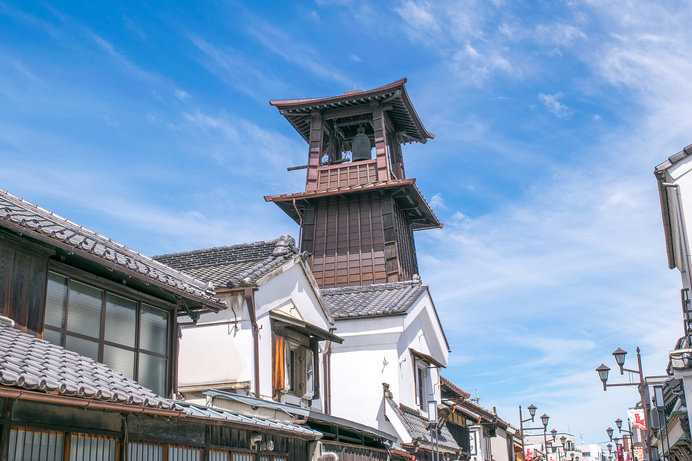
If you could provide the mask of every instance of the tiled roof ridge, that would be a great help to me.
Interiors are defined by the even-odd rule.
[[[692,144],[690,144],[682,149],[682,150],[670,156],[666,160],[655,167],[655,174],[662,174],[665,170],[688,156],[692,155]]]
[[[67,244],[76,249],[100,256],[118,265],[147,275],[151,278],[162,282],[194,295],[216,303],[222,304],[224,303],[208,293],[206,285],[201,281],[179,271],[109,238],[17,196],[4,189],[0,189],[0,195],[18,207],[34,211],[38,216],[52,223],[45,228],[39,223],[34,228],[23,219],[17,221],[12,219],[12,215],[7,208],[0,205],[0,220],[11,222]],[[100,243],[104,248],[103,256],[96,253],[96,248],[100,240],[114,247],[126,257],[133,257],[151,266],[169,277],[180,279],[181,284],[170,280],[162,280],[157,274],[152,274],[148,269],[144,272],[135,264],[131,264],[126,260],[122,263],[116,255],[112,255],[107,246]],[[71,242],[72,238],[78,234],[82,236],[94,238],[95,243],[89,248],[83,244],[85,240],[75,243]],[[65,228],[59,232],[63,233],[63,238],[57,235],[56,230],[49,230],[57,224]],[[64,235],[64,229],[70,231],[72,235]],[[108,258],[106,254],[110,254],[113,258]]]
[[[465,399],[469,399],[470,395],[462,389],[457,386],[448,379],[443,376],[440,375],[440,379],[442,384],[447,386]]]
[[[19,330],[6,320],[0,323],[0,385],[60,395],[139,406],[147,408],[179,409],[174,401],[160,396],[133,380],[99,362]]]
[[[367,292],[391,290],[411,286],[424,286],[420,278],[416,273],[411,280],[407,280],[395,282],[391,282],[375,284],[360,285],[332,288],[325,288],[321,290],[322,294],[330,295]]]
[[[272,256],[288,256],[299,253],[294,240],[290,235],[281,235],[278,239],[266,240],[215,247],[163,254],[152,256],[155,260],[164,260],[189,256],[194,256],[212,252],[220,252],[224,251],[248,248],[259,248],[265,246],[274,245]],[[254,260],[265,259],[265,257],[248,255],[248,257],[238,259],[234,259],[234,262],[250,261]],[[225,263],[222,262],[209,262],[211,263],[197,265],[196,267],[214,266]]]

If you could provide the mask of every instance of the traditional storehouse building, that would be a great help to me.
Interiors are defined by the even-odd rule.
[[[517,429],[499,417],[494,408],[491,412],[469,398],[469,394],[460,389],[447,379],[442,376],[441,381],[442,402],[449,410],[450,414],[447,420],[447,427],[461,442],[470,461],[515,461],[517,454],[521,455],[521,440]]]
[[[267,201],[275,203],[300,226],[300,251],[304,253],[335,323],[337,334],[345,341],[332,344],[329,354],[333,413],[396,435],[400,446],[419,459],[430,458],[434,445],[423,434],[436,419],[440,399],[439,370],[447,364],[449,347],[427,286],[420,281],[413,231],[442,227],[417,187],[415,179],[406,177],[401,145],[411,142],[423,143],[434,137],[424,127],[411,103],[403,79],[372,90],[348,92],[336,97],[270,101],[309,145],[305,191],[264,197]],[[458,457],[462,451],[451,435],[445,433],[447,457]]]
[[[0,372],[0,461],[125,460],[134,461],[181,460],[305,460],[320,452],[318,442],[323,433],[299,422],[273,419],[167,399],[177,392],[178,316],[194,317],[228,309],[208,284],[155,261],[116,242],[25,201],[5,191],[0,192]]]
[[[203,314],[192,323],[181,326],[179,390],[188,401],[203,400],[202,392],[213,389],[268,399],[323,411],[328,397],[328,383],[324,383],[324,352],[329,342],[342,342],[341,338],[330,332],[334,326],[334,321],[325,304],[310,270],[291,237],[283,236],[275,240],[156,256],[157,260],[214,286],[217,294],[230,307],[226,311]]]
[[[330,349],[344,340],[334,333],[334,320],[327,307],[303,254],[299,252],[292,237],[282,235],[279,239],[158,256],[155,259],[216,287],[216,295],[230,307],[225,311],[205,313],[181,328],[179,378],[179,391],[185,401],[217,407],[247,415],[267,418],[281,422],[299,420],[323,434],[322,447],[325,452],[335,453],[343,460],[358,459],[387,460],[389,446],[396,438],[376,428],[341,417],[331,416],[330,401],[334,387],[331,383]]]

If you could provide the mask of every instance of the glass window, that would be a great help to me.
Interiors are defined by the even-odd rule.
[[[135,325],[137,302],[128,299],[108,292],[106,299],[106,309],[105,340],[116,343],[132,347],[135,347],[135,341],[136,323]]]
[[[59,328],[63,328],[65,324],[65,308],[67,300],[67,278],[49,271],[47,286],[45,318],[45,323]]]
[[[72,336],[68,334],[66,338],[65,348],[72,351],[85,356],[93,359],[99,362],[99,343],[95,341],[88,340]]]
[[[62,345],[63,343],[63,335],[59,332],[52,330],[48,329],[44,329],[43,338],[45,340],[51,343],[58,345]]]
[[[136,354],[132,351],[108,345],[104,345],[103,359],[103,363],[107,365],[111,368],[118,371],[130,379],[135,379],[134,360]]]
[[[137,300],[134,293],[132,298],[122,296],[49,271],[46,304],[46,318],[43,334],[45,340],[103,363],[129,378],[137,381],[160,395],[166,395],[168,380],[168,368],[169,312]]]
[[[142,385],[150,389],[160,395],[165,395],[166,359],[157,357],[144,353],[139,353],[139,367],[138,382]]]
[[[89,336],[100,337],[102,303],[103,297],[103,291],[81,283],[76,281],[71,281],[70,286],[68,311],[67,322],[67,329],[74,332],[78,332]]]
[[[160,309],[155,308],[146,304],[142,304],[141,309],[140,326],[140,348],[161,354],[166,354],[168,316],[166,312]]]

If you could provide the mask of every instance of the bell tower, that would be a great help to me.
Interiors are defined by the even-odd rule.
[[[300,248],[309,253],[312,271],[320,287],[327,288],[411,280],[418,270],[413,231],[442,227],[415,184],[415,178],[406,178],[401,145],[412,142],[424,143],[435,136],[425,130],[412,105],[405,88],[406,78],[369,91],[352,91],[336,97],[270,101],[307,142],[309,147],[307,164],[288,170],[307,169],[305,191],[264,197],[266,201],[275,203],[300,225]]]

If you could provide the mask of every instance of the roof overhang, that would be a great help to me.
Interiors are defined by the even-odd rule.
[[[304,321],[291,317],[286,316],[272,311],[269,313],[270,317],[273,321],[286,328],[293,331],[315,337],[320,340],[326,340],[342,344],[344,339],[328,331]]]
[[[439,221],[415,184],[414,178],[396,180],[386,181],[322,190],[318,190],[269,196],[265,196],[265,201],[275,203],[298,224],[300,224],[300,212],[313,203],[317,199],[337,195],[354,194],[375,191],[390,192],[400,210],[405,213],[411,223],[413,231],[434,228],[442,228],[443,224]]]
[[[421,360],[433,365],[438,368],[446,368],[445,365],[435,359],[431,356],[427,354],[417,351],[409,347],[409,351],[414,358]]]
[[[406,140],[424,143],[429,139],[433,139],[434,135],[426,130],[412,105],[405,88],[406,78],[388,84],[371,90],[364,91],[360,90],[347,92],[339,96],[316,98],[285,100],[273,100],[268,103],[277,108],[281,113],[304,139],[309,143],[310,127],[310,118],[314,112],[321,112],[325,117],[329,117],[330,113],[352,113],[357,106],[365,106],[364,110],[371,111],[371,104],[376,103],[386,104],[385,108],[397,131],[405,135]]]
[[[256,408],[263,408],[280,411],[290,415],[300,416],[308,421],[312,420],[316,422],[331,424],[345,427],[356,432],[362,433],[371,437],[394,442],[396,438],[390,434],[356,422],[326,414],[305,408],[303,408],[292,405],[229,393],[212,389],[202,393],[206,396],[230,400]]]

